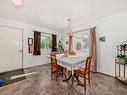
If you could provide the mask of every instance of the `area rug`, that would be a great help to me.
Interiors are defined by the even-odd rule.
[[[21,70],[16,70],[3,73],[0,73],[0,79],[4,81],[5,82],[1,85],[0,86],[0,87],[8,85],[22,80],[26,79],[26,76],[21,76],[20,75],[26,74],[25,73],[23,69],[19,69]],[[15,77],[15,76],[19,76],[21,77]]]

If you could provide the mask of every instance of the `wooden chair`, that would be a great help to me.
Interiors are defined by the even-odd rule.
[[[55,78],[57,81],[58,77],[59,76],[63,76],[64,72],[63,71],[63,67],[61,67],[61,66],[57,64],[56,54],[55,53],[51,53],[50,55],[51,61],[51,79],[53,79],[53,75],[55,75]]]
[[[91,58],[93,57],[87,57],[85,67],[83,67],[79,69],[75,70],[75,72],[76,76],[84,78],[84,84],[83,84],[79,81],[77,81],[79,84],[84,86],[84,90],[86,90],[86,78],[88,81],[90,85],[90,72],[91,62]]]

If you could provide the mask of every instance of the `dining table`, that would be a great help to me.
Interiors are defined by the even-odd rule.
[[[65,55],[58,57],[57,57],[58,65],[59,65],[65,68],[70,72],[69,76],[65,79],[62,81],[67,81],[74,77],[76,77],[76,81],[77,79],[79,81],[77,76],[75,75],[74,70],[78,69],[83,66],[85,65],[85,61],[86,59],[85,58],[80,56],[75,55],[63,56]],[[58,56],[60,55],[56,55]]]

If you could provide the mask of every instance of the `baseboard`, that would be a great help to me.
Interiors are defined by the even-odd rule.
[[[111,77],[115,78],[115,76],[110,75],[100,72],[94,72],[96,73],[105,75]],[[92,73],[94,73],[93,71]]]
[[[11,70],[3,72],[0,72],[0,74],[7,73],[20,70],[23,70],[23,68],[19,68],[17,69]]]
[[[40,66],[47,65],[51,64],[50,63],[47,63],[38,65],[33,66],[25,67],[22,69],[27,69]]]

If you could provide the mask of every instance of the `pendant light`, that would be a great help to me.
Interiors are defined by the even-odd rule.
[[[68,26],[66,32],[68,36],[74,35],[73,34],[73,33],[70,26],[71,22],[71,19],[67,19],[68,23]]]

